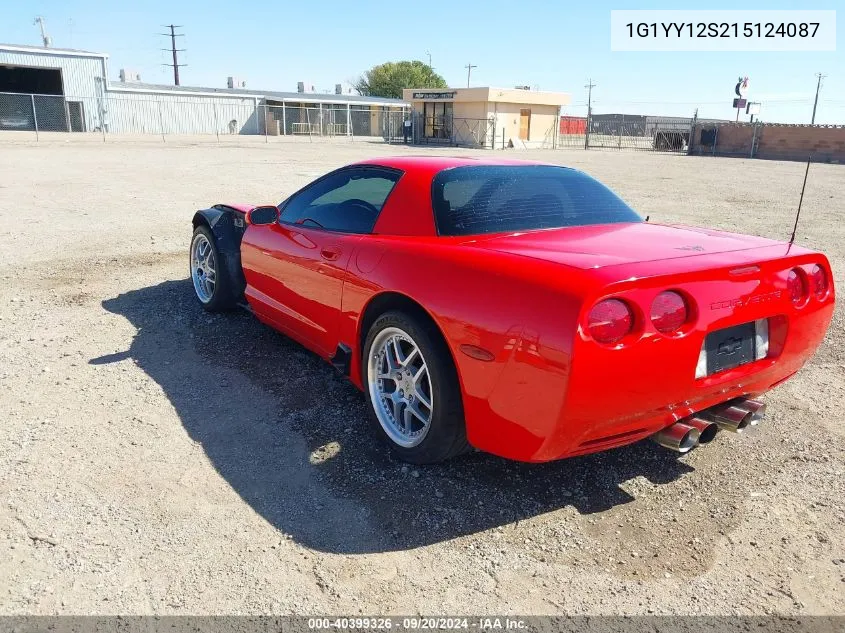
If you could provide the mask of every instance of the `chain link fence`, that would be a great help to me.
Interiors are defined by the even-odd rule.
[[[567,115],[559,116],[559,122],[556,139],[553,146],[559,148],[585,148],[587,135],[587,117],[583,117]]]
[[[688,153],[693,130],[696,122],[696,118],[617,114],[600,114],[592,113],[585,116],[564,115],[560,117],[556,137],[548,133],[543,143],[543,148],[568,148],[658,151],[680,153]]]
[[[475,148],[494,148],[496,141],[495,118],[462,118],[451,115],[425,116],[420,111],[411,115],[413,140],[414,144],[456,146]]]
[[[620,114],[591,114],[586,123],[585,148],[601,148],[657,151],[687,153],[695,120],[691,118]]]
[[[66,96],[0,93],[0,131],[31,132],[38,138],[41,133],[54,132],[95,134],[105,142],[110,137],[127,136],[144,136],[159,137],[164,142],[168,136],[199,136],[220,141],[250,136],[295,140],[346,139],[350,141],[361,138],[391,143],[412,141],[411,127],[404,124],[410,120],[410,114],[405,108],[351,104],[310,104],[266,103],[254,97],[234,98],[213,97],[205,98],[165,95],[117,93],[102,97],[75,98]]]
[[[98,97],[77,98],[64,96],[0,93],[0,131],[26,131],[36,134],[60,132],[97,134],[104,140],[123,135],[158,137],[165,142],[168,136],[191,135],[221,142],[238,140],[246,136],[262,137],[265,142],[284,139],[310,142],[365,139],[380,142],[500,149],[513,146],[501,131],[496,130],[496,118],[461,118],[453,115],[427,116],[400,106],[393,107],[359,104],[273,102],[250,96],[225,96],[199,97],[126,91],[109,91]],[[590,113],[586,117],[562,116],[546,130],[540,131],[540,147],[658,151],[688,153],[696,119],[692,118]]]
[[[6,93],[0,93],[0,130],[43,132],[81,132],[93,126],[86,110],[85,100],[60,97],[49,95],[41,95]]]

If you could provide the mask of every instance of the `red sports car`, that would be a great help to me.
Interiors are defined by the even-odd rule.
[[[262,321],[324,357],[364,392],[377,431],[401,458],[414,463],[433,463],[475,448],[512,459],[539,462],[608,449],[649,437],[682,453],[712,438],[719,428],[737,431],[761,419],[765,405],[753,399],[796,373],[820,345],[832,316],[835,290],[826,256],[785,242],[706,229],[648,223],[600,182],[577,170],[545,164],[471,158],[407,157],[364,161],[332,171],[275,206],[217,205],[194,214],[189,268],[197,298],[211,312],[244,304]]]

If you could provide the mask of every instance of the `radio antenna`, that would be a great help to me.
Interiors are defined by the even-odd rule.
[[[791,246],[794,242],[795,238],[801,210],[810,164],[812,156],[812,152],[808,157],[802,188],[799,201],[798,209],[796,215],[795,222],[792,234],[789,243]]]

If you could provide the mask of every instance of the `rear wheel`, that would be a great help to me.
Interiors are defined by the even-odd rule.
[[[363,366],[365,375],[366,396],[377,431],[400,458],[411,463],[423,464],[439,462],[464,452],[469,448],[466,438],[460,390],[456,370],[444,341],[433,325],[399,311],[390,311],[379,317],[371,327],[366,340]]]
[[[196,296],[203,308],[211,312],[222,311],[233,308],[236,302],[233,293],[234,284],[229,275],[224,255],[218,249],[213,235],[208,227],[204,225],[199,225],[194,232],[190,248],[189,264],[191,277]]]

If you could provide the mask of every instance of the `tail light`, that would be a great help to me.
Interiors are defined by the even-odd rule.
[[[689,315],[687,306],[683,297],[676,292],[670,291],[663,291],[652,301],[650,318],[657,331],[667,335],[677,331],[687,320]]]
[[[822,299],[827,295],[829,288],[827,274],[823,268],[817,264],[812,267],[809,276],[810,280],[810,284],[812,291],[817,298]]]
[[[596,304],[589,313],[588,320],[588,326],[590,334],[594,340],[606,344],[612,344],[617,342],[632,331],[634,322],[632,310],[623,301],[616,299],[606,299]]]
[[[787,279],[787,287],[793,304],[800,306],[803,305],[808,297],[808,288],[804,273],[799,269],[795,268],[789,271]]]

